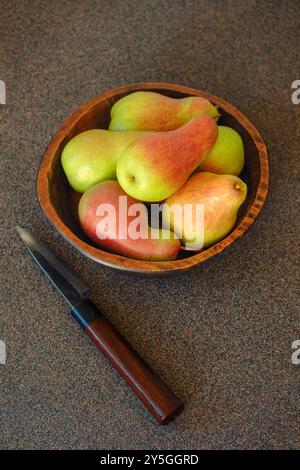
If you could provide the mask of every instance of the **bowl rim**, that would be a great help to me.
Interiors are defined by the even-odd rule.
[[[144,274],[153,274],[163,272],[180,272],[191,268],[207,260],[211,257],[222,252],[245,233],[252,225],[259,215],[267,197],[269,182],[269,164],[266,146],[259,132],[249,119],[240,111],[236,107],[219,97],[201,90],[171,83],[161,82],[139,82],[128,85],[112,88],[87,101],[77,108],[62,124],[55,133],[48,146],[40,163],[37,179],[37,193],[40,204],[47,218],[66,240],[82,253],[95,261],[111,268]],[[67,133],[79,120],[101,101],[107,101],[109,105],[113,104],[113,98],[116,94],[152,90],[162,93],[167,90],[178,92],[184,94],[203,97],[222,108],[229,114],[236,118],[250,135],[258,151],[260,163],[260,179],[253,203],[248,210],[241,221],[229,235],[209,248],[188,258],[170,261],[145,261],[132,259],[97,248],[85,242],[69,229],[60,218],[52,204],[49,191],[48,178],[53,156]]]

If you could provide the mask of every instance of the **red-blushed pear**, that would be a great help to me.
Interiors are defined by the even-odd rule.
[[[126,193],[139,200],[153,202],[164,200],[180,188],[185,182],[193,171],[198,167],[212,147],[217,137],[217,126],[214,120],[208,116],[202,116],[194,119],[177,130],[165,132],[154,133],[130,144],[123,152],[117,164],[117,177],[120,184]]]
[[[171,232],[166,230],[152,229],[148,226],[147,210],[144,204],[126,195],[120,186],[117,181],[107,181],[95,185],[85,192],[81,197],[78,210],[80,223],[85,233],[94,243],[107,250],[134,259],[156,261],[175,260],[180,249],[180,240]]]
[[[218,136],[216,141],[211,150],[197,169],[196,171],[200,171],[211,172],[219,174],[230,174],[238,176],[241,172],[244,166],[244,147],[242,137],[233,129],[226,126],[218,126]]]
[[[61,160],[63,168],[70,185],[78,192],[83,192],[93,185],[99,182],[112,179],[116,179],[116,168],[117,162],[122,152],[131,142],[150,133],[146,132],[112,132],[102,129],[92,129],[80,133],[69,141],[64,148],[62,153]]]
[[[220,175],[207,172],[193,174],[188,181],[178,191],[165,201],[163,209],[163,218],[165,226],[174,230],[175,234],[182,239],[182,242],[186,244],[193,244],[193,249],[199,249],[210,246],[224,238],[232,229],[236,221],[238,210],[245,200],[247,193],[247,186],[241,179],[233,175]],[[192,204],[192,216],[187,223],[182,215],[185,205]],[[196,221],[196,213],[197,205],[203,208],[203,214],[202,227],[197,226]],[[197,234],[201,234],[201,229],[203,229],[203,238],[198,238]]]
[[[138,91],[130,94],[122,98],[115,103],[111,110],[111,121],[109,129],[115,131],[140,131],[144,130],[153,131],[167,131],[176,129],[182,126],[192,119],[202,115],[208,115],[216,119],[220,116],[216,107],[205,98],[197,97],[190,97],[177,99],[153,92]]]

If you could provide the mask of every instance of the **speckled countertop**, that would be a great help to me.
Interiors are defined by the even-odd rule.
[[[2,0],[0,16],[0,78],[6,82],[7,104],[0,106],[1,160],[0,215],[1,276],[0,285],[0,339],[6,342],[8,362],[0,367],[0,448],[64,449],[101,448],[107,449],[300,448],[300,367],[291,364],[291,342],[300,337],[299,318],[296,311],[296,248],[299,238],[296,223],[297,173],[299,169],[300,106],[291,103],[291,82],[299,78],[300,4],[294,1],[112,1],[14,1]],[[214,93],[238,106],[260,130],[268,146],[271,166],[271,185],[268,201],[258,221],[248,233],[225,253],[182,277],[157,281],[141,280],[110,271],[85,258],[68,245],[53,229],[44,217],[37,201],[35,183],[38,166],[45,147],[59,125],[79,104],[111,87],[131,82],[152,80],[181,83]],[[155,424],[141,405],[71,318],[64,302],[31,260],[15,232],[16,223],[31,230],[64,257],[91,287],[94,300],[121,331],[185,402],[187,408],[173,423],[164,427]]]

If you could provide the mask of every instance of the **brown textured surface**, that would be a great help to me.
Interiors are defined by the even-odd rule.
[[[291,364],[291,342],[299,336],[299,319],[296,314],[296,246],[299,239],[296,224],[297,179],[300,130],[300,107],[291,103],[291,82],[299,77],[299,46],[300,8],[296,1],[251,2],[172,1],[56,2],[1,2],[0,78],[7,82],[7,105],[0,105],[1,147],[1,170],[5,176],[0,189],[1,229],[1,306],[0,339],[6,341],[8,356],[6,366],[0,365],[0,448],[177,448],[299,448],[300,368]],[[176,82],[211,92],[238,106],[260,131],[268,146],[271,165],[271,185],[268,202],[255,226],[228,251],[183,277],[164,281],[140,280],[111,272],[80,255],[55,232],[42,215],[35,193],[35,182],[40,156],[58,126],[79,104],[111,87],[132,82],[153,80]],[[95,301],[135,347],[185,402],[186,410],[170,425],[162,428],[153,423],[142,407],[68,315],[65,303],[36,268],[14,230],[16,224],[25,225],[67,260],[91,287]]]

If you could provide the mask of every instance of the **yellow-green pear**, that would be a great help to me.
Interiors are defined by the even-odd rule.
[[[208,247],[221,240],[230,232],[236,221],[238,210],[245,200],[247,193],[247,186],[241,179],[233,175],[220,175],[207,172],[194,173],[189,179],[178,191],[165,201],[163,208],[163,218],[165,227],[173,230],[178,237],[182,239],[182,242],[188,246],[192,244],[194,249],[200,249],[204,247]],[[197,218],[197,209],[202,217]],[[190,218],[188,212],[187,211],[191,210],[191,216]]]
[[[218,125],[218,137],[213,147],[198,168],[197,171],[205,171],[220,174],[230,174],[238,176],[241,172],[244,166],[244,147],[242,137],[233,129],[226,126]]]
[[[216,107],[206,99],[201,97],[191,97],[176,99],[155,92],[139,91],[125,96],[116,102],[111,109],[111,121],[109,129],[115,131],[144,131],[167,131],[176,129],[182,126],[192,119],[199,116],[208,115],[215,119],[219,118],[219,113]]]
[[[139,200],[150,202],[157,202],[165,199],[180,188],[205,157],[217,138],[217,126],[214,120],[209,116],[201,116],[192,120],[180,128],[173,131],[163,132],[155,132],[132,143],[123,152],[117,164],[117,178],[124,191],[131,196]]]
[[[64,148],[61,157],[61,162],[65,173],[70,185],[77,191],[82,193],[95,184],[102,181],[116,179],[116,167],[118,159],[125,148],[131,143],[141,137],[143,137],[150,134],[146,132],[112,132],[101,129],[93,129],[80,133],[69,141]]]

